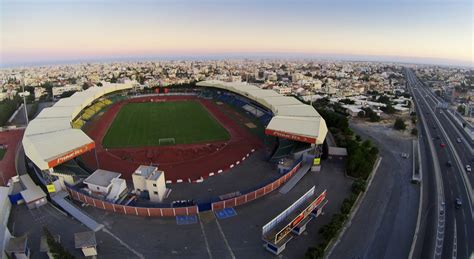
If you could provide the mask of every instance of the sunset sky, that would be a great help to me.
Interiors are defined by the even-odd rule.
[[[427,63],[472,65],[474,37],[473,28],[474,19],[472,1],[442,0],[403,0],[399,1],[381,0],[320,0],[308,1],[218,0],[138,0],[134,1],[94,0],[0,0],[0,61],[1,65],[27,63],[77,60],[177,56],[278,56],[325,57],[405,61]]]

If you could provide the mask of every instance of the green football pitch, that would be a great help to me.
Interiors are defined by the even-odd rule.
[[[180,144],[190,144],[217,141],[228,140],[230,137],[229,133],[215,120],[199,102],[193,101],[180,101],[176,102],[168,102],[130,103],[123,106],[120,110],[105,136],[102,143],[105,148],[133,147],[146,146],[158,146]]]

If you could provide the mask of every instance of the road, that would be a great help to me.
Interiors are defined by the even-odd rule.
[[[426,218],[424,233],[420,235],[417,246],[419,251],[414,253],[415,257],[428,258],[468,258],[473,255],[474,246],[471,238],[474,234],[474,229],[472,207],[472,175],[468,175],[464,166],[469,163],[472,158],[472,147],[470,142],[459,130],[449,118],[446,110],[439,107],[439,100],[427,87],[422,84],[412,70],[405,70],[407,85],[417,106],[418,118],[421,122],[422,156],[423,163],[429,164],[428,170],[424,170],[424,180],[433,191],[429,192],[430,197],[425,198],[424,202],[429,202],[428,207],[438,207],[438,209],[430,209]],[[460,209],[455,209],[454,202],[457,197],[464,203]],[[461,144],[456,140],[461,138]]]
[[[402,137],[390,127],[385,126],[351,122],[351,129],[363,138],[372,140],[379,148],[382,161],[374,177],[373,182],[352,221],[351,225],[344,234],[328,258],[407,258],[409,254],[417,219],[420,190],[418,185],[411,184],[412,170],[412,137]],[[411,154],[409,159],[401,158],[401,153]]]

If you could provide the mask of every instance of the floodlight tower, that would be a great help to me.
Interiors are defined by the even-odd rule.
[[[28,118],[28,115],[26,103],[26,96],[29,96],[30,94],[29,92],[25,92],[25,82],[23,78],[22,79],[22,93],[18,94],[21,96],[19,97],[23,97],[23,102],[25,114],[26,124],[27,126],[29,122]]]

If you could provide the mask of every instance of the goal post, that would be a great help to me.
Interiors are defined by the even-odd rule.
[[[175,138],[160,138],[159,140],[159,144],[160,146],[165,145],[174,145],[175,143]]]

